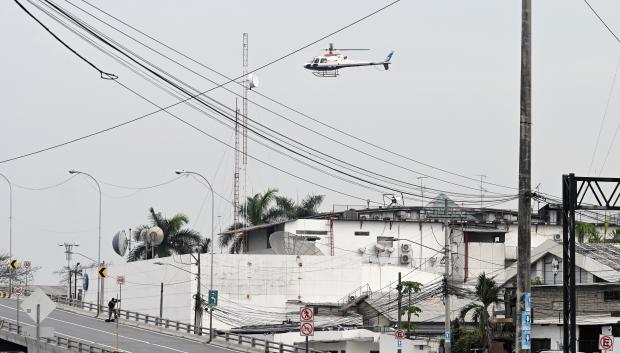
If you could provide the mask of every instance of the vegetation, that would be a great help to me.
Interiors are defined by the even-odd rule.
[[[160,212],[156,212],[152,207],[149,210],[149,215],[150,223],[138,226],[133,233],[134,241],[141,243],[131,250],[127,258],[128,262],[152,258],[151,248],[147,250],[146,245],[140,237],[141,231],[156,226],[163,230],[164,238],[162,243],[154,249],[155,257],[166,257],[175,254],[187,254],[195,251],[198,246],[201,252],[207,252],[211,242],[207,239],[203,239],[197,231],[185,228],[189,220],[184,214],[177,214],[170,218],[165,218]]]
[[[408,300],[404,310],[407,314],[407,322],[402,326],[407,329],[407,338],[411,338],[412,331],[415,327],[411,322],[411,316],[414,315],[418,317],[422,310],[418,307],[411,304],[411,298],[412,294],[417,293],[421,290],[422,284],[418,282],[412,281],[403,281],[401,283],[403,294],[407,296]]]
[[[317,214],[317,210],[325,197],[322,195],[308,195],[298,203],[289,198],[277,195],[279,189],[271,188],[262,193],[258,193],[247,198],[246,202],[239,208],[240,216],[243,217],[243,222],[231,225],[227,231],[231,231],[249,226],[256,225],[266,224],[274,222],[312,216]],[[229,233],[227,234],[221,234],[219,238],[219,245],[223,248],[228,248],[230,253],[243,253],[245,244],[245,236],[241,233]]]
[[[20,266],[18,269],[14,270],[10,268],[9,263],[11,259],[7,254],[0,254],[0,286],[4,287],[8,287],[9,281],[11,279],[14,285],[18,285],[25,284],[26,280],[28,281],[32,281],[33,275],[40,267],[33,267],[27,270]]]
[[[586,240],[590,243],[620,243],[620,228],[617,228],[610,232],[608,237],[607,230],[608,232],[607,220],[604,233],[600,233],[597,229],[595,225],[590,223],[582,223],[580,222],[576,224],[575,228],[577,239],[577,241],[582,242]]]
[[[480,341],[487,350],[491,347],[491,343],[493,339],[493,323],[489,314],[489,305],[500,302],[499,296],[499,288],[492,277],[487,277],[485,273],[478,275],[478,281],[475,287],[475,293],[479,302],[471,303],[462,308],[459,317],[463,322],[466,316],[471,312],[473,321],[478,323],[477,334],[480,338]],[[469,332],[464,336],[469,340],[473,339],[477,335]]]

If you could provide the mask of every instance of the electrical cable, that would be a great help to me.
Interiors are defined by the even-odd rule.
[[[97,67],[97,66],[87,59],[80,54],[61,39],[54,33],[45,25],[40,21],[29,11],[17,0],[13,1],[27,14],[49,33],[52,36],[66,48],[83,61],[100,73],[100,77],[103,79],[113,80],[119,77],[115,75],[110,73],[105,72]]]

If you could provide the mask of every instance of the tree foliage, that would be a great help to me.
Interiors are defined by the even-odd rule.
[[[11,260],[8,254],[0,254],[0,286],[4,287],[8,287],[10,281],[12,281],[14,285],[17,284],[22,285],[27,281],[31,282],[33,278],[33,274],[38,271],[41,267],[32,267],[28,270],[20,266],[18,269],[14,270],[10,268],[9,264]]]
[[[170,218],[166,218],[160,212],[156,212],[152,207],[149,210],[149,217],[150,223],[141,225],[135,228],[132,235],[134,240],[139,243],[136,247],[132,249],[127,258],[128,262],[152,258],[152,251],[150,247],[147,252],[147,247],[140,235],[143,230],[156,226],[162,229],[164,236],[163,242],[158,246],[154,250],[156,257],[166,257],[175,254],[187,254],[196,251],[197,247],[201,252],[207,252],[211,242],[202,238],[199,232],[185,227],[190,220],[184,214],[177,214]]]
[[[484,272],[478,276],[478,280],[474,290],[478,301],[469,304],[462,308],[458,317],[463,321],[464,321],[467,315],[471,313],[472,320],[478,324],[478,330],[482,345],[488,349],[491,347],[491,343],[493,339],[493,323],[489,314],[489,305],[500,302],[499,291],[500,290],[495,281],[492,277],[488,277]],[[469,336],[467,337],[471,338],[474,336]]]
[[[269,188],[265,192],[257,193],[252,196],[247,197],[246,202],[240,206],[239,214],[244,220],[228,227],[228,232],[220,235],[219,240],[220,247],[228,249],[230,253],[243,253],[245,244],[245,234],[241,233],[233,233],[232,231],[246,227],[251,226],[312,216],[317,214],[317,210],[324,199],[324,195],[308,195],[298,203],[287,197],[277,195],[279,189],[273,188]]]

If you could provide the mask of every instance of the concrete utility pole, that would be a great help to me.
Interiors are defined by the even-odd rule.
[[[521,313],[526,310],[525,296],[531,297],[530,269],[531,265],[531,242],[530,238],[531,224],[531,108],[531,0],[522,0],[522,26],[521,59],[520,116],[519,177],[518,181],[519,187],[518,218],[518,253],[517,278],[516,327],[515,348],[522,353],[530,353],[530,345],[523,346]]]
[[[400,331],[401,327],[401,321],[402,311],[401,313],[402,307],[402,289],[401,272],[399,272],[398,275],[398,283],[397,287],[398,293],[398,312],[397,327]],[[401,353],[403,349],[399,348],[398,347],[397,352],[397,353]]]
[[[194,323],[195,329],[194,333],[200,335],[202,334],[201,330],[202,324],[202,313],[203,309],[202,309],[201,286],[201,269],[200,252],[199,250],[196,258],[197,270],[197,291],[195,301],[195,319]]]
[[[445,264],[444,282],[445,286],[444,290],[445,294],[444,296],[445,314],[445,326],[444,349],[444,353],[451,353],[451,328],[450,315],[451,311],[450,306],[450,298],[448,289],[450,270],[450,259],[451,255],[450,250],[451,246],[449,230],[448,213],[448,200],[446,196],[444,200],[444,229],[445,233],[444,240],[445,244],[444,253],[445,259],[444,266]]]

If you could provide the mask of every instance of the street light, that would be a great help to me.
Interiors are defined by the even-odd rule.
[[[191,171],[187,171],[180,169],[182,170],[175,170],[176,175],[197,175],[205,181],[209,188],[211,192],[211,201],[212,205],[211,210],[211,239],[210,243],[211,247],[210,252],[210,279],[209,292],[211,293],[213,290],[213,282],[214,274],[213,276],[214,266],[214,213],[214,191],[210,182],[202,174],[195,172]],[[209,305],[209,344],[212,340],[213,335],[212,322],[213,315],[212,317],[213,309],[210,302]]]
[[[101,187],[98,181],[91,175],[87,173],[71,169],[73,170],[69,170],[69,174],[80,174],[84,175],[88,177],[94,181],[98,188],[99,194],[99,205],[98,226],[98,249],[97,266],[99,267],[101,264],[101,216],[102,196]],[[101,279],[98,275],[97,292],[97,318],[100,314],[101,298],[100,287],[101,289]]]
[[[9,189],[9,261],[13,260],[12,259],[12,184],[8,178],[3,174],[0,173],[0,176],[8,183]],[[13,275],[9,276],[9,293],[12,293],[12,276]]]

